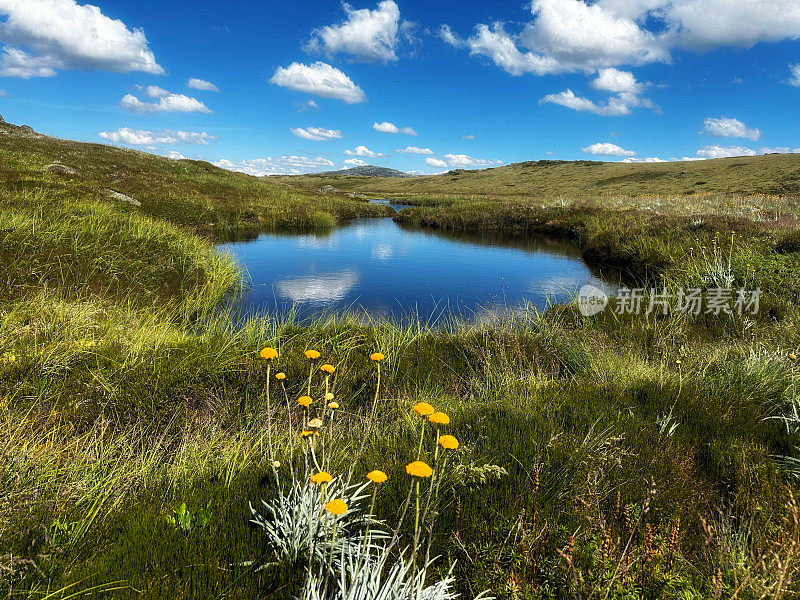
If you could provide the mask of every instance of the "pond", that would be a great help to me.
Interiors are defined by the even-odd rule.
[[[413,315],[430,324],[445,315],[454,314],[468,319],[513,310],[526,302],[543,309],[548,303],[566,301],[586,282],[607,290],[611,287],[585,264],[574,247],[564,242],[496,235],[450,234],[401,227],[390,218],[356,220],[347,226],[322,234],[297,234],[275,233],[263,234],[251,241],[220,244],[217,250],[229,253],[250,276],[251,286],[242,301],[244,310],[249,313],[283,314],[294,308],[300,317],[312,317],[324,313],[347,311],[400,320]]]

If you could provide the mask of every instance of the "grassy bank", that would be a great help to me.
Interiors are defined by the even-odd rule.
[[[17,142],[5,151],[0,186],[2,285],[0,332],[0,591],[9,597],[217,598],[300,597],[306,569],[269,546],[266,532],[250,523],[250,505],[277,495],[272,459],[283,482],[309,442],[298,434],[306,416],[325,416],[322,438],[330,440],[327,462],[331,474],[359,479],[376,467],[389,474],[377,497],[375,513],[393,527],[410,490],[405,465],[417,457],[421,420],[410,408],[423,400],[448,413],[460,446],[437,471],[442,483],[433,529],[431,582],[442,579],[454,562],[455,590],[470,598],[484,589],[501,598],[792,598],[798,593],[797,448],[800,443],[797,414],[798,334],[796,199],[782,196],[780,218],[709,211],[700,216],[646,209],[654,200],[640,197],[636,210],[580,198],[559,202],[449,200],[405,211],[397,218],[409,225],[480,231],[489,227],[566,236],[599,262],[618,264],[634,279],[657,281],[670,288],[726,282],[766,290],[759,315],[619,315],[610,310],[585,319],[573,305],[526,311],[493,324],[455,323],[435,331],[416,324],[362,323],[344,316],[304,324],[263,318],[237,324],[212,307],[237,288],[237,273],[203,238],[217,231],[256,227],[247,215],[253,209],[260,227],[287,225],[264,215],[325,211],[339,221],[372,209],[346,197],[330,197],[215,170],[205,165],[76,144],[62,162],[83,170],[84,177],[74,181],[39,171],[67,142]],[[142,201],[140,208],[99,196],[112,170],[93,154],[116,157],[117,189]],[[337,367],[327,383],[340,407],[333,422],[324,410],[322,361]],[[264,346],[276,347],[267,397],[267,362],[257,355]],[[413,539],[414,522],[407,518],[399,528],[403,548]],[[374,413],[378,369],[369,354],[385,353]],[[310,388],[314,401],[308,414],[296,401]],[[323,354],[312,370],[303,352],[313,348]],[[149,185],[134,186],[147,163]]]

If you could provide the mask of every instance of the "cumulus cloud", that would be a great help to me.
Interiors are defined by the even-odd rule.
[[[0,16],[5,16],[5,21],[0,24],[0,40],[5,46],[0,57],[0,76],[27,78],[55,76],[57,70],[79,69],[84,70],[101,70],[123,73],[141,71],[152,74],[162,74],[165,70],[157,63],[142,29],[130,30],[122,21],[106,17],[97,6],[79,4],[73,0],[0,0]]]
[[[153,131],[133,129],[125,127],[112,131],[99,131],[98,136],[114,143],[137,146],[148,146],[190,144],[208,145],[218,138],[205,132],[167,130]]]
[[[402,149],[395,149],[395,152],[400,153],[418,154],[425,155],[430,155],[434,153],[429,147],[422,148],[409,145]]]
[[[800,148],[780,147],[762,147],[759,152],[761,154],[779,153],[781,154],[796,153],[800,153]]]
[[[181,153],[174,150],[171,150],[167,155],[167,157],[174,160],[179,160],[187,158],[182,154]]]
[[[349,168],[359,166],[364,166],[368,164],[364,160],[355,158],[345,159],[342,164]]]
[[[718,118],[713,118],[709,117],[704,119],[704,129],[700,132],[715,137],[733,137],[744,138],[756,141],[761,138],[761,131],[756,128],[750,129],[741,121],[737,119],[724,117]]]
[[[604,142],[599,142],[580,149],[585,153],[596,155],[608,156],[631,157],[636,155],[636,152],[631,150],[627,150],[615,144]]]
[[[448,165],[446,161],[436,158],[429,157],[424,160],[428,165],[441,168],[446,168]]]
[[[581,96],[577,96],[570,88],[560,92],[547,95],[540,100],[539,104],[552,103],[577,111],[586,112],[601,116],[625,116],[630,114],[633,107],[642,107],[647,108],[660,114],[661,109],[648,98],[629,92],[621,92],[611,97],[606,102],[596,102]]]
[[[643,88],[643,84],[639,83],[631,72],[619,70],[615,68],[606,68],[598,70],[598,75],[590,84],[594,89],[612,92],[613,93],[625,93],[640,94]]]
[[[344,2],[345,20],[340,24],[322,27],[315,30],[305,47],[308,52],[332,55],[339,53],[347,54],[360,61],[367,62],[387,62],[399,60],[396,52],[399,41],[398,34],[401,28],[400,11],[394,0],[384,0],[378,3],[376,9],[354,9],[348,4]]]
[[[206,114],[213,113],[210,109],[200,101],[192,97],[181,94],[172,93],[160,87],[151,85],[146,87],[138,86],[142,93],[148,97],[158,100],[154,102],[146,102],[131,94],[126,94],[119,103],[122,108],[134,113],[173,112],[198,112]]]
[[[627,163],[653,163],[670,162],[664,159],[657,157],[645,157],[641,158],[629,157],[618,162]]]
[[[220,89],[214,84],[208,81],[202,79],[196,78],[190,78],[187,82],[187,86],[190,88],[199,90],[206,91],[220,92]]]
[[[343,154],[350,156],[355,156],[372,158],[376,158],[386,156],[382,153],[378,153],[370,150],[365,146],[361,145],[352,150],[345,150]]]
[[[753,156],[759,153],[750,148],[742,146],[731,146],[707,145],[697,151],[696,154],[698,158],[709,159],[730,157],[743,156]]]
[[[417,136],[417,132],[412,128],[407,126],[399,127],[390,122],[380,122],[382,123],[375,122],[372,127],[375,131],[393,134],[401,133],[406,135]]]
[[[800,64],[790,64],[789,67],[792,77],[788,82],[791,86],[800,87]]]
[[[424,160],[428,165],[442,168],[445,167],[463,168],[472,167],[483,167],[496,166],[502,164],[502,161],[497,159],[479,159],[463,154],[446,154],[440,158],[429,157]]]
[[[349,104],[359,103],[366,101],[366,96],[362,89],[353,82],[346,74],[326,63],[318,61],[308,65],[295,62],[287,67],[278,67],[269,82],[292,90],[329,98],[337,99]]]
[[[461,38],[446,25],[440,28],[439,36],[452,46],[466,48],[470,54],[484,56],[509,73],[517,76],[529,73],[540,75],[568,72],[591,72],[603,68],[671,61],[671,53],[677,49],[703,51],[721,47],[750,47],[760,42],[773,42],[800,37],[800,5],[794,0],[600,0],[591,3],[583,0],[533,0],[531,4],[532,20],[517,32],[507,33],[502,23],[478,23],[470,37]]]
[[[315,127],[308,127],[306,128],[291,128],[291,131],[295,136],[314,141],[325,141],[333,139],[338,139],[342,138],[342,132],[339,130],[334,130]]]
[[[223,159],[212,163],[220,168],[245,173],[256,176],[277,175],[292,175],[319,171],[334,166],[333,162],[323,157],[313,157],[290,155],[285,155],[277,158],[269,157],[238,161]]]

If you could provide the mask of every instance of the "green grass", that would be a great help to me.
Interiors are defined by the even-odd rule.
[[[488,589],[500,598],[792,598],[800,592],[795,481],[776,457],[798,455],[800,432],[771,417],[785,414],[798,392],[799,363],[786,357],[800,348],[796,196],[746,201],[744,195],[786,185],[795,157],[746,158],[750,187],[703,196],[701,213],[658,197],[593,197],[589,190],[568,198],[471,200],[455,185],[397,217],[405,226],[479,232],[493,230],[565,237],[595,263],[620,267],[631,281],[656,281],[672,289],[731,275],[736,286],[760,287],[766,292],[758,317],[618,315],[609,310],[587,320],[570,304],[484,324],[455,321],[440,329],[332,315],[307,324],[265,317],[240,323],[219,306],[237,293],[238,275],[230,261],[214,253],[209,238],[295,226],[325,228],[382,210],[341,195],[316,195],[307,181],[259,180],[201,164],[69,141],[0,139],[0,594],[9,597],[216,598],[299,597],[304,575],[284,565],[255,572],[248,562],[269,559],[262,534],[248,524],[250,503],[274,493],[268,458],[268,419],[282,476],[287,476],[290,448],[300,448],[297,397],[305,392],[309,364],[302,351],[314,347],[337,368],[331,383],[341,410],[333,426],[332,472],[360,477],[375,467],[390,474],[378,500],[378,516],[393,522],[409,489],[404,467],[415,456],[419,426],[409,408],[422,399],[451,415],[449,431],[460,440],[436,520],[434,549],[440,573],[456,560],[457,589],[466,596]],[[663,195],[673,174],[652,179],[649,165],[555,165],[565,182],[576,169],[603,170],[614,186],[646,179]],[[256,353],[267,344],[279,350],[274,368],[286,372],[286,393],[273,379],[269,413],[265,393],[266,366]],[[375,422],[369,420],[376,379],[370,352],[386,353]],[[38,170],[56,157],[85,175],[74,182]],[[170,520],[182,504],[209,521],[185,531]],[[113,187],[142,201],[141,208],[102,198],[99,188]],[[417,179],[391,183],[413,193]],[[741,185],[707,172],[704,180]],[[314,377],[314,397],[322,392],[322,379]]]

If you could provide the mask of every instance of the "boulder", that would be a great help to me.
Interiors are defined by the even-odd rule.
[[[350,198],[357,199],[368,199],[368,196],[362,193],[350,192],[349,191],[348,195]]]
[[[58,163],[52,163],[41,168],[42,171],[64,176],[75,177],[82,177],[79,171],[71,167]]]
[[[340,191],[336,188],[330,185],[326,185],[319,188],[318,191],[324,193],[335,193]]]
[[[100,191],[107,198],[123,202],[126,202],[135,206],[141,206],[141,203],[137,200],[133,198],[115,190],[110,188],[101,188]]]

